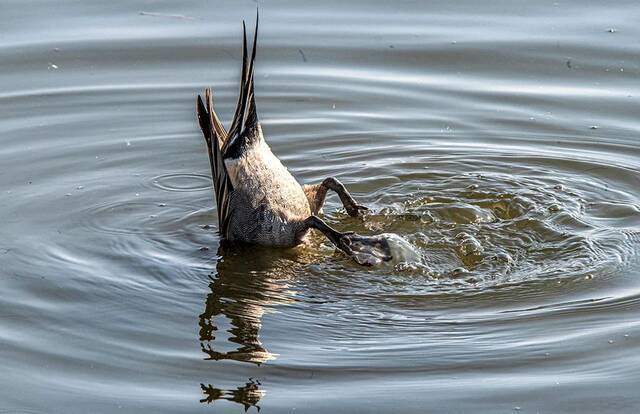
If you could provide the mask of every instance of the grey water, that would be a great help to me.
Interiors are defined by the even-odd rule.
[[[640,29],[640,2],[502,1],[297,2],[205,1],[28,1],[3,1],[0,14],[0,413],[328,413],[511,413],[637,413],[640,409]],[[361,218],[348,217],[335,194],[329,198],[322,217],[334,227],[364,234],[397,233],[419,253],[421,261],[366,268],[339,254],[318,234],[298,249],[220,248],[207,154],[194,114],[195,96],[210,85],[224,122],[231,118],[238,93],[243,18],[252,29],[257,5],[260,9],[260,32],[256,71],[257,107],[267,141],[301,183],[314,183],[335,175],[369,211]]]

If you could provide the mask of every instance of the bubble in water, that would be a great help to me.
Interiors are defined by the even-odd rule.
[[[458,234],[455,238],[459,240],[458,249],[459,253],[463,256],[476,255],[482,253],[484,250],[482,246],[479,241],[468,233],[463,232]]]
[[[395,265],[403,263],[409,264],[411,268],[414,264],[420,264],[422,257],[411,243],[396,234],[390,233],[386,233],[375,236],[360,236],[356,235],[350,238],[350,247],[353,252],[352,256],[356,262],[363,265],[374,266],[387,263]],[[385,262],[385,257],[390,254],[391,260]],[[389,249],[388,251],[383,247],[385,242]]]
[[[414,247],[413,245],[399,235],[391,233],[382,235],[386,238],[392,253],[394,263],[417,263],[421,262],[422,257]]]

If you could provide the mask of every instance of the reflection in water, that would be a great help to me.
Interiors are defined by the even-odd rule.
[[[293,302],[292,295],[288,282],[300,264],[291,259],[300,259],[296,252],[252,247],[229,248],[225,245],[217,252],[220,258],[217,264],[216,274],[211,276],[210,291],[206,298],[205,309],[199,319],[201,348],[206,356],[205,360],[231,360],[259,365],[278,356],[268,351],[260,341],[259,336],[263,316],[274,306]],[[260,389],[261,384],[257,379],[249,378],[249,381],[233,390],[223,390],[213,386],[200,384],[205,396],[200,402],[209,403],[222,399],[243,404],[246,410],[251,406],[257,406],[258,401],[265,395],[265,391]]]
[[[225,390],[213,387],[210,383],[209,385],[200,384],[205,397],[200,400],[201,403],[213,403],[214,401],[223,399],[229,401],[235,402],[243,405],[246,412],[251,406],[256,407],[259,412],[260,410],[260,406],[256,405],[265,394],[264,390],[258,389],[261,384],[257,379],[250,378],[249,381],[245,385],[238,387],[234,390]]]
[[[252,289],[252,280],[246,285],[238,284],[238,280],[233,277],[226,278],[221,270],[225,263],[221,261],[218,265],[218,275],[214,277],[209,285],[211,292],[208,294],[204,312],[200,315],[200,338],[202,351],[207,355],[207,359],[219,361],[218,360],[228,359],[259,364],[275,358],[271,353],[264,349],[258,337],[261,324],[261,319],[264,313],[263,302],[260,297],[259,291]],[[229,342],[239,345],[236,349],[229,351],[218,351],[215,343],[217,331],[216,317],[227,317],[231,325]],[[248,276],[253,279],[253,274]]]

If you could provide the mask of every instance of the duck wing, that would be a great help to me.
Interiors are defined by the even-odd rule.
[[[198,95],[196,107],[199,122],[207,147],[211,169],[218,215],[219,233],[225,238],[227,238],[230,219],[230,210],[229,205],[231,193],[233,192],[233,186],[230,180],[222,155],[221,146],[226,141],[226,132],[216,115],[213,109],[213,102],[211,90],[208,87],[205,91],[206,107],[200,95]]]
[[[211,168],[218,214],[219,233],[227,239],[231,212],[230,200],[234,190],[224,159],[238,159],[245,151],[248,145],[261,136],[257,115],[254,91],[254,64],[256,53],[258,26],[258,14],[256,14],[256,28],[254,33],[251,56],[249,57],[248,52],[246,28],[245,22],[243,20],[243,64],[241,78],[240,92],[232,124],[228,132],[225,129],[214,110],[212,93],[209,88],[205,89],[205,102],[199,94],[196,105],[199,123],[202,130],[208,151]]]

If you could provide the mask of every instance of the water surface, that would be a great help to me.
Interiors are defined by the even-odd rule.
[[[410,2],[329,2],[304,3],[281,1],[262,4],[256,87],[259,114],[269,144],[302,183],[316,183],[328,176],[337,176],[370,211],[362,218],[349,218],[333,195],[323,216],[334,227],[366,234],[395,233],[409,241],[422,256],[422,262],[364,269],[336,252],[319,235],[295,250],[220,248],[206,152],[193,113],[195,94],[212,85],[219,112],[228,122],[235,104],[240,66],[241,19],[253,24],[256,2],[6,2],[0,20],[0,305],[0,413],[263,412],[347,413],[364,412],[638,412],[640,380],[640,196],[640,82],[640,5],[636,2]]]

